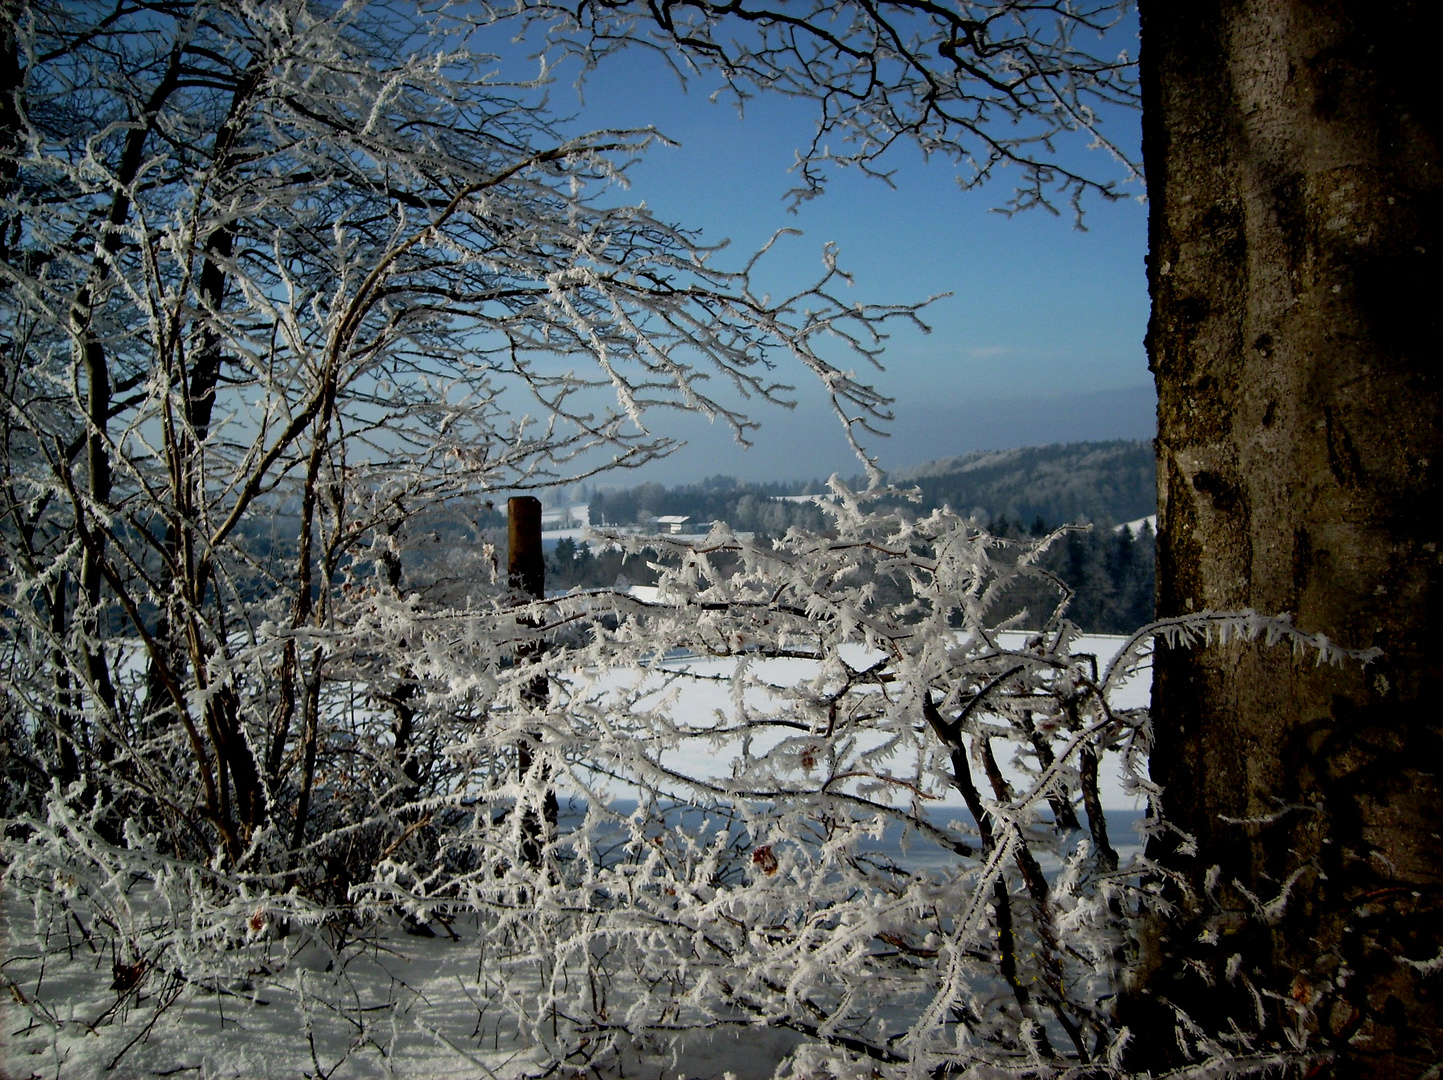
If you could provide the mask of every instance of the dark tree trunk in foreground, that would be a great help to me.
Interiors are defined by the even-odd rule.
[[[1141,1065],[1159,1068],[1179,1060],[1165,999],[1185,1007],[1208,1031],[1280,1029],[1291,1009],[1312,1006],[1313,1044],[1332,1052],[1316,1075],[1416,1077],[1443,1058],[1443,975],[1410,964],[1437,960],[1443,940],[1443,797],[1443,687],[1438,588],[1443,554],[1440,424],[1440,100],[1432,62],[1437,38],[1428,4],[1255,2],[1143,4],[1144,153],[1151,199],[1149,352],[1159,391],[1159,617],[1210,609],[1292,613],[1297,628],[1382,654],[1373,664],[1321,668],[1285,648],[1246,643],[1162,651],[1153,695],[1158,737],[1152,765],[1169,817],[1198,840],[1195,859],[1155,840],[1153,850],[1204,894],[1208,868],[1220,868],[1210,896],[1161,926],[1147,949],[1131,1016]],[[1267,904],[1291,884],[1290,902],[1265,925],[1248,893]],[[1207,989],[1191,959],[1215,981]]]

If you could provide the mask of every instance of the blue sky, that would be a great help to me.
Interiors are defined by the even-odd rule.
[[[783,239],[764,265],[763,282],[776,295],[807,283],[820,272],[823,244],[835,242],[856,283],[850,294],[859,302],[906,302],[950,292],[927,308],[930,336],[898,324],[873,384],[897,400],[893,438],[876,444],[883,465],[894,467],[974,449],[1089,438],[1150,436],[1151,392],[1143,345],[1148,308],[1144,271],[1146,212],[1137,188],[1116,204],[1090,199],[1083,232],[1066,209],[1060,217],[1036,210],[1011,217],[992,211],[1011,194],[1006,172],[984,190],[958,191],[953,166],[939,158],[927,163],[911,144],[893,152],[894,188],[851,170],[834,170],[827,194],[790,214],[784,195],[797,182],[789,167],[813,130],[812,105],[769,95],[749,101],[743,117],[730,102],[710,102],[705,85],[684,91],[656,57],[637,49],[609,60],[587,79],[575,124],[586,127],[653,125],[680,146],[657,146],[631,170],[632,198],[644,201],[660,216],[702,230],[709,241],[731,239],[730,258],[738,265],[779,228],[801,229],[803,236]],[[735,446],[729,433],[696,417],[670,418],[658,426],[692,444],[675,458],[619,480],[680,482],[722,472],[752,479],[788,479],[858,471],[805,373],[796,371],[798,410],[758,409],[763,429],[751,452]],[[1137,145],[1137,114],[1121,111],[1106,121],[1121,144]],[[575,102],[574,69],[564,70],[550,97],[559,111]],[[1097,175],[1113,168],[1104,154],[1079,148],[1063,151]],[[841,350],[829,359],[862,372]]]

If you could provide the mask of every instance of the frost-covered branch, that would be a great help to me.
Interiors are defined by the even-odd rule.
[[[951,4],[897,0],[885,4],[813,0],[803,3],[680,1],[640,4],[624,0],[526,0],[515,8],[542,26],[553,49],[578,55],[589,65],[625,48],[649,48],[665,58],[683,82],[703,73],[721,78],[723,91],[741,106],[757,93],[778,93],[813,101],[818,110],[815,136],[798,154],[798,200],[814,197],[824,189],[826,165],[853,166],[886,180],[888,151],[902,141],[955,163],[963,188],[981,185],[1006,168],[1016,179],[1010,210],[1068,203],[1080,219],[1085,196],[1121,197],[1120,185],[1140,179],[1140,166],[1121,140],[1102,123],[1106,113],[1137,106],[1136,45],[1122,33],[1131,4],[1114,0],[1096,2],[992,0]],[[1112,160],[1088,170],[1058,149],[1070,138],[1081,138]],[[506,17],[515,9],[496,4],[497,16]]]

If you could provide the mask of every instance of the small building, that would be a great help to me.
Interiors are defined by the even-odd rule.
[[[670,534],[682,534],[690,518],[686,516],[665,515],[667,516],[658,516],[655,520],[658,528]]]

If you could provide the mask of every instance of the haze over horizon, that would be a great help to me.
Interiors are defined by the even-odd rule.
[[[1156,394],[1151,384],[1134,387],[1012,397],[978,397],[965,404],[913,402],[895,407],[897,417],[887,438],[868,440],[882,468],[890,471],[979,450],[1002,450],[1028,446],[1091,441],[1153,439],[1156,429]],[[834,473],[847,477],[862,473],[862,465],[846,444],[838,421],[815,399],[791,411],[769,410],[751,448],[738,447],[728,429],[697,422],[697,417],[674,415],[652,425],[656,431],[686,439],[688,444],[666,458],[638,469],[610,473],[593,481],[603,487],[625,487],[646,482],[680,485],[721,474],[752,482],[824,479]]]

